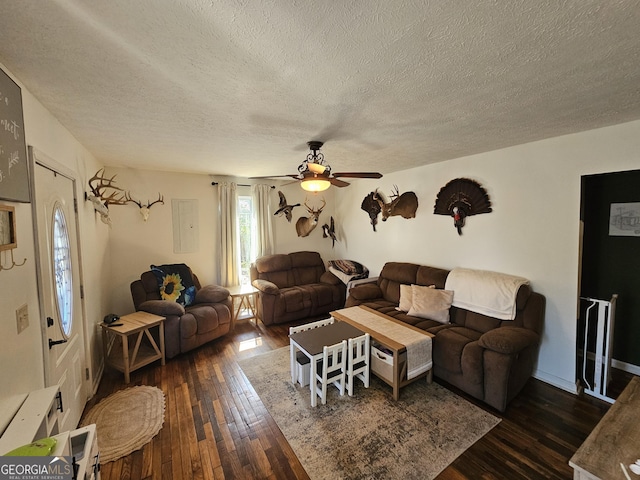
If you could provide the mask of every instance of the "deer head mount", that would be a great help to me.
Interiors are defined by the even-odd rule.
[[[326,202],[323,198],[322,202],[322,206],[317,209],[310,207],[305,200],[304,206],[308,209],[310,216],[306,217],[301,217],[297,220],[296,225],[296,229],[298,237],[305,237],[309,235],[316,227],[318,223],[319,217],[322,211],[326,204]]]
[[[147,204],[143,205],[141,202],[136,200],[131,197],[129,192],[127,192],[126,197],[128,201],[134,203],[139,207],[141,216],[143,217],[143,221],[147,221],[149,217],[150,211],[151,206],[158,203],[164,204],[163,196],[159,192],[158,199],[152,202],[147,201]]]
[[[391,201],[385,201],[384,197],[377,189],[374,193],[373,199],[377,201],[381,209],[382,217],[382,221],[386,221],[391,216],[401,216],[406,219],[415,218],[416,213],[418,206],[418,200],[416,194],[413,192],[405,192],[401,195],[397,186],[395,184],[391,196]]]

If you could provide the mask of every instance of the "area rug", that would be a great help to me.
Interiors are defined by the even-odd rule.
[[[294,386],[291,382],[289,362],[289,349],[286,347],[238,362],[240,366],[265,406],[293,449],[311,479],[433,479],[464,451],[499,423],[500,419],[476,406],[436,383],[427,384],[426,380],[421,380],[402,388],[399,401],[394,401],[390,387],[372,375],[371,388],[365,389],[361,381],[356,382],[353,397],[341,396],[335,386],[328,389],[327,405],[310,406],[309,387]]]
[[[115,393],[105,398],[90,409],[83,419],[81,425],[96,424],[101,463],[105,463],[113,461],[141,448],[151,440],[161,429],[164,421],[165,405],[164,393],[159,388],[148,386],[135,386]]]

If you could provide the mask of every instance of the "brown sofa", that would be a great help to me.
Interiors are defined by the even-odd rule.
[[[191,272],[196,291],[194,302],[186,307],[174,301],[162,300],[156,276],[151,271],[147,271],[142,274],[140,279],[131,283],[130,288],[133,301],[136,311],[143,311],[165,317],[165,357],[172,358],[179,354],[191,350],[228,333],[232,326],[232,301],[228,290],[220,286],[214,285],[209,285],[202,287],[197,276]]]
[[[256,306],[256,313],[265,325],[285,323],[297,320],[326,315],[333,310],[343,308],[346,294],[346,286],[342,281],[326,269],[321,257],[318,252],[303,251],[287,254],[278,254],[261,257],[250,266],[251,283],[258,291]]]
[[[507,405],[523,387],[533,372],[540,343],[545,311],[545,297],[532,291],[528,284],[522,285],[518,291],[516,301],[516,316],[514,320],[502,320],[453,306],[449,309],[450,323],[445,324],[432,320],[411,316],[396,309],[400,301],[400,284],[444,287],[449,271],[442,269],[408,263],[389,262],[384,266],[377,280],[356,286],[350,290],[346,306],[364,305],[434,334],[433,347],[434,375],[500,411],[504,411]]]

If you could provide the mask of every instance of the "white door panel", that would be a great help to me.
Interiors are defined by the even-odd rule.
[[[39,264],[38,272],[43,331],[43,342],[46,382],[47,386],[58,384],[62,393],[64,411],[60,424],[60,432],[77,428],[87,397],[84,376],[85,369],[84,322],[80,291],[80,268],[79,263],[74,181],[70,178],[36,162],[34,168],[34,176],[36,211],[36,224]]]

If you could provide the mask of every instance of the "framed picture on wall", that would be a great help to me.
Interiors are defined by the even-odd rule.
[[[17,247],[16,232],[15,210],[14,206],[0,205],[0,251],[13,249]]]
[[[612,203],[611,205],[609,227],[609,236],[635,236],[640,237],[640,202],[635,203]]]

